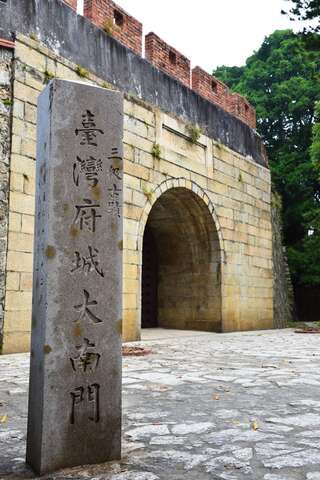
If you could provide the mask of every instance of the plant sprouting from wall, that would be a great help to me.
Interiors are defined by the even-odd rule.
[[[89,74],[88,70],[83,67],[79,65],[77,65],[76,70],[75,70],[78,76],[84,78],[89,78]]]
[[[103,23],[102,26],[102,28],[108,35],[112,36],[114,31],[114,27],[113,20],[110,18],[106,18]]]
[[[51,72],[47,70],[44,73],[44,83],[46,84],[50,82],[51,80],[55,78],[55,75]]]
[[[9,107],[13,105],[13,103],[12,99],[8,98],[4,99],[1,100],[1,101],[3,104],[4,105],[7,107]]]
[[[196,144],[198,141],[202,133],[202,132],[201,128],[197,125],[188,124],[186,127],[186,128],[190,141],[192,144]]]
[[[142,188],[143,193],[147,198],[150,203],[151,203],[153,195],[153,191],[148,187],[144,185]]]
[[[154,143],[152,149],[152,156],[157,159],[160,159],[161,155],[161,148],[159,144],[158,143]]]
[[[274,191],[272,191],[271,198],[271,204],[272,208],[274,208],[280,210],[282,209],[282,200],[281,196],[278,192]]]

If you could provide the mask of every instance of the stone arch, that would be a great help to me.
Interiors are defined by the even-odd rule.
[[[141,253],[142,247],[143,235],[149,214],[153,206],[163,193],[170,189],[177,188],[185,188],[192,191],[199,197],[200,197],[207,206],[215,224],[220,244],[221,258],[222,263],[225,263],[225,255],[224,240],[222,234],[222,232],[217,215],[215,211],[213,203],[203,189],[195,182],[182,178],[173,178],[164,181],[154,190],[148,196],[142,209],[142,213],[140,218],[138,232],[138,248]]]
[[[222,331],[222,313],[221,280],[224,257],[223,239],[217,218],[212,203],[204,191],[195,183],[182,178],[175,178],[161,183],[148,197],[140,221],[138,238],[142,269],[141,274],[141,291],[139,315],[143,326],[158,326],[169,328]],[[151,262],[157,269],[150,273],[150,251],[153,252]],[[156,284],[149,279],[157,276]],[[158,322],[154,322],[157,315]],[[150,318],[154,321],[151,325]]]

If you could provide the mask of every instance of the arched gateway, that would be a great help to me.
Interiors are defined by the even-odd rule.
[[[140,311],[142,328],[157,327],[214,331],[222,331],[221,287],[221,272],[223,255],[223,243],[212,203],[199,186],[184,179],[175,179],[161,184],[151,196],[145,207],[141,222],[141,231],[143,228],[141,282],[141,307]]]
[[[37,100],[49,77],[76,79],[123,92],[124,121],[123,126],[123,201],[119,202],[118,192],[108,191],[110,208],[123,209],[123,239],[118,245],[123,251],[123,309],[117,324],[125,342],[141,339],[141,326],[150,325],[198,330],[233,331],[271,328],[273,324],[273,276],[270,172],[263,144],[255,129],[255,111],[244,98],[229,91],[226,86],[198,67],[191,72],[187,59],[152,33],[146,37],[146,60],[141,57],[142,31],[133,17],[123,13],[127,30],[108,35],[58,0],[39,2],[35,0],[11,0],[0,4],[1,26],[5,40],[0,40],[0,77],[7,78],[3,98],[9,100],[0,113],[3,134],[0,140],[0,158],[4,200],[1,205],[0,286],[0,353],[29,351],[30,341],[32,293],[32,259],[34,214]],[[113,21],[114,2],[94,0],[84,14],[94,23],[99,19]],[[78,41],[69,41],[72,30],[87,48],[79,51]],[[26,26],[24,11],[33,11]],[[172,50],[178,58],[174,66],[170,57]],[[51,50],[58,38],[59,52]],[[45,19],[51,17],[49,30]],[[106,240],[105,255],[109,254]],[[132,30],[137,34],[133,42]],[[97,165],[104,160],[97,157]]]

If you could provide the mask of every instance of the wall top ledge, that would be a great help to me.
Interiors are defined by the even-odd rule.
[[[257,132],[235,117],[207,100],[178,81],[155,67],[151,63],[137,55],[83,17],[77,14],[60,0],[6,0],[6,2],[0,1],[0,37],[12,43],[17,33],[21,33],[27,36],[36,36],[38,40],[55,53],[91,71],[97,76],[114,85],[122,91],[133,95],[157,107],[167,113],[177,115],[187,122],[200,125],[207,135],[244,156],[249,156],[258,164],[268,167],[267,159],[262,141]]]

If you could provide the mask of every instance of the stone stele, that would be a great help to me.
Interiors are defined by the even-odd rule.
[[[53,80],[40,95],[38,105],[38,142],[37,147],[36,202],[32,327],[31,364],[27,444],[27,462],[39,475],[65,467],[104,462],[121,458],[121,369],[122,263],[123,117],[123,98],[120,93],[81,83]]]

